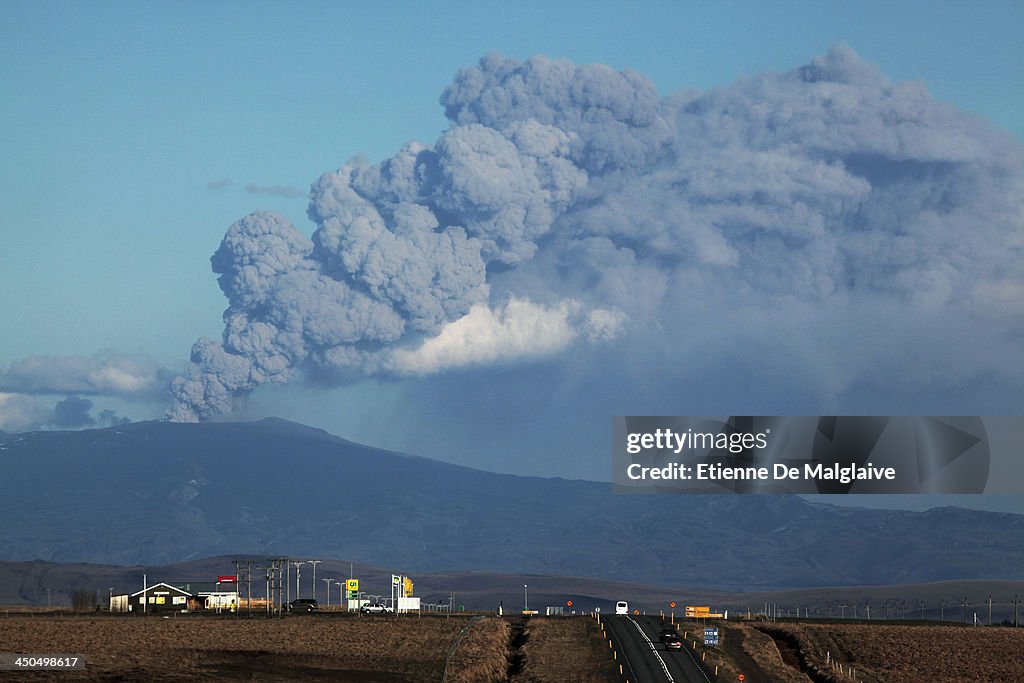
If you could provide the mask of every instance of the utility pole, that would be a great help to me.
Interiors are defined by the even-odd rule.
[[[332,578],[324,578],[323,580],[326,584],[327,601],[326,606],[329,607],[330,605],[330,595],[331,589],[330,591],[331,583],[335,580]]]
[[[1020,603],[1018,598],[1018,594],[1015,594],[1013,599],[1014,609],[1014,627],[1018,627],[1018,607]]]
[[[296,600],[301,599],[300,571],[300,566],[306,562],[304,561],[293,561],[291,564],[295,566],[296,570]]]
[[[529,610],[528,609],[528,585],[524,583],[524,613]]]
[[[945,599],[941,600],[939,604],[940,608],[940,621],[944,621],[944,609],[947,603]]]
[[[317,596],[316,572],[316,565],[322,562],[321,560],[310,560],[309,563],[313,565],[312,584],[312,597],[315,601]]]
[[[964,623],[967,624],[967,608],[970,604],[966,596],[962,599],[962,605],[964,609]]]
[[[990,594],[988,597],[988,608],[989,606],[988,615],[988,625],[991,626],[992,624],[992,597]]]
[[[252,581],[252,566],[253,564],[251,560],[234,560],[235,570],[235,607],[234,614],[237,618],[241,610],[241,589],[244,585],[246,589],[247,616],[251,616]]]
[[[265,607],[266,616],[269,617],[271,612],[271,574],[273,570],[273,565],[268,559],[268,563],[265,568],[266,580],[266,589],[265,593],[266,597],[266,609]]]
[[[276,590],[278,597],[277,603],[278,607],[278,617],[282,616],[283,612],[283,603],[286,591],[290,592],[290,580],[288,575],[290,567],[288,557],[276,559]],[[281,583],[281,568],[285,569],[285,582]]]
[[[290,584],[290,578],[282,583],[282,568],[287,572],[289,568],[288,558],[271,558],[267,560],[269,564],[267,571],[268,593],[267,591],[268,606],[267,604],[268,617],[273,615],[275,611],[280,616],[283,609],[283,605],[285,597],[286,586]]]

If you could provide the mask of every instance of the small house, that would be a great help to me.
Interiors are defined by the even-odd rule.
[[[111,597],[111,612],[127,611],[141,613],[146,612],[164,612],[171,611],[182,612],[187,611],[189,600],[193,597],[191,593],[180,588],[162,582],[147,587],[143,590],[127,596],[117,595]]]

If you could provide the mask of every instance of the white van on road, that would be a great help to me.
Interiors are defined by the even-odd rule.
[[[629,613],[628,602],[624,601],[620,601],[616,603],[615,610],[615,615],[626,615]]]

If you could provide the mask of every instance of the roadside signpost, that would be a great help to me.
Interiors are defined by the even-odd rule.
[[[359,580],[355,578],[352,578],[345,580],[345,588],[348,605],[348,609],[358,609],[361,605],[359,599]]]
[[[713,627],[704,628],[704,646],[718,646],[719,642],[719,638],[718,629]]]

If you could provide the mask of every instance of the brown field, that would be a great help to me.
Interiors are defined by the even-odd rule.
[[[510,627],[507,620],[490,617],[477,617],[460,638],[450,659],[445,679],[446,683],[473,683],[481,681],[497,681],[506,679],[510,651],[509,640]]]
[[[767,634],[752,628],[744,627],[745,637],[743,641],[743,652],[751,658],[756,668],[763,676],[772,680],[787,683],[808,683],[812,680],[807,674],[803,672],[796,652],[785,647],[781,649],[775,641]]]
[[[87,672],[48,672],[23,675],[25,680],[127,680],[176,681],[202,679],[283,680],[331,680],[390,683],[441,680],[448,651],[463,629],[467,629],[452,660],[448,680],[456,682],[482,679],[466,677],[506,667],[505,649],[493,647],[495,633],[503,635],[508,626],[496,618],[392,618],[380,617],[344,618],[298,616],[281,619],[196,617],[182,616],[169,617],[0,617],[0,640],[2,651],[38,654],[74,654],[85,657]],[[12,674],[0,674],[5,680]]]
[[[948,682],[1017,680],[1024,669],[1024,629],[917,625],[821,624],[769,624],[756,627],[794,647],[804,669],[809,669],[817,680],[908,683],[921,681]]]
[[[589,618],[559,618],[550,619],[536,618],[526,621],[522,634],[521,659],[520,666],[509,679],[514,683],[608,683],[621,680],[617,668],[609,655],[597,623]]]
[[[200,679],[265,681],[300,680],[329,680],[368,683],[405,683],[422,681],[460,683],[507,680],[511,669],[515,683],[602,683],[617,679],[608,675],[612,664],[589,618],[538,618],[525,622],[525,631],[511,626],[520,622],[488,616],[443,618],[438,616],[379,617],[291,616],[279,619],[177,615],[168,617],[33,615],[0,612],[0,651],[40,655],[70,654],[84,657],[88,670],[0,674],[0,680],[186,681]],[[526,634],[525,639],[512,638],[513,631]]]

